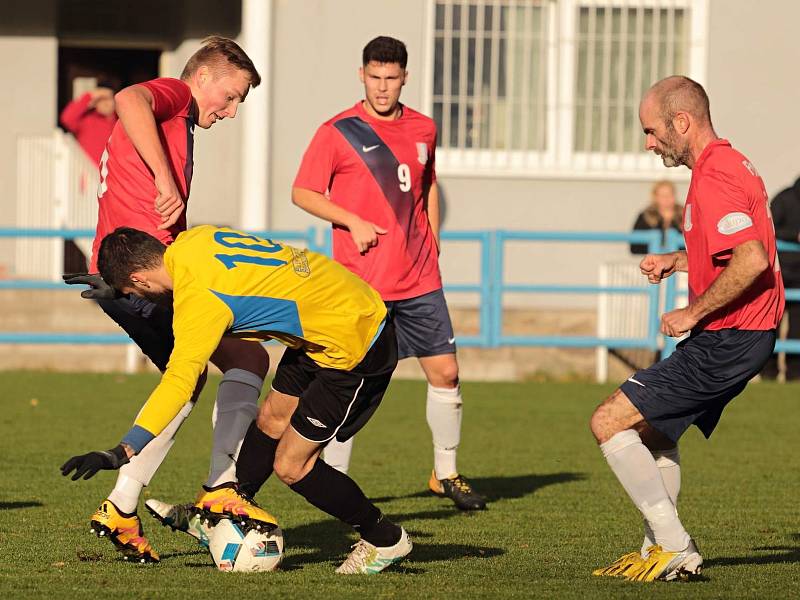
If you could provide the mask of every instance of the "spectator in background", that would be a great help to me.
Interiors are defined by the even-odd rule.
[[[682,233],[682,222],[683,206],[676,201],[676,191],[673,182],[662,180],[654,184],[651,194],[651,201],[647,208],[639,214],[633,227],[633,231],[660,229],[662,233],[662,245],[665,241],[667,230],[672,229]],[[630,244],[630,250],[632,254],[648,254],[648,244]]]
[[[800,242],[800,178],[793,185],[779,192],[771,202],[771,209],[777,240],[796,243]],[[780,267],[786,289],[795,288],[800,288],[800,252],[790,251],[779,251],[779,257]],[[788,319],[788,339],[800,339],[800,302],[787,300],[785,314]],[[785,377],[787,381],[800,380],[800,354],[785,354]],[[778,374],[778,359],[777,354],[773,354],[761,373],[764,378],[775,379]]]
[[[115,109],[114,91],[109,84],[101,83],[97,88],[84,94],[67,104],[60,116],[60,123],[76,137],[77,141],[89,157],[99,166],[102,154],[111,133],[117,120]]]

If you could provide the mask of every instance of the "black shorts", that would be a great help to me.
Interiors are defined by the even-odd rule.
[[[456,347],[452,324],[444,295],[441,288],[418,297],[386,302],[387,308],[395,326],[400,359],[411,357],[425,357],[456,353]]]
[[[291,418],[291,425],[303,438],[316,443],[325,444],[335,437],[340,441],[346,441],[363,427],[378,407],[387,388],[397,363],[397,342],[391,320],[387,318],[383,329],[362,361],[350,371],[321,367],[300,350],[287,349],[279,363],[272,387],[275,391],[299,398],[299,403]]]
[[[174,337],[172,327],[173,309],[158,305],[136,296],[131,295],[114,299],[102,299],[97,301],[103,311],[121,327],[161,372],[165,372],[174,344]]]
[[[646,369],[637,372],[621,385],[621,389],[650,425],[673,441],[677,442],[690,425],[695,424],[708,439],[716,426],[724,407],[743,390],[750,379],[759,373],[773,352],[776,339],[776,330],[758,331],[725,329],[716,331],[702,331],[678,344],[675,352],[667,358]]]

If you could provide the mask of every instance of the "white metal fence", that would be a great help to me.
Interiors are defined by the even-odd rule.
[[[597,319],[597,336],[603,338],[647,338],[649,298],[646,294],[615,294],[600,294],[598,298]],[[605,263],[600,266],[598,284],[602,287],[641,287],[644,291],[650,285],[642,275],[637,262]],[[598,347],[596,351],[596,377],[598,382],[605,382],[608,378],[608,347]],[[687,305],[686,291],[688,286],[687,273],[676,273],[678,294],[675,308],[681,308]],[[661,285],[659,307],[664,305],[664,286]]]
[[[24,136],[19,138],[17,144],[17,216],[16,225],[21,228],[49,228],[94,229],[97,217],[97,189],[99,177],[97,167],[83,151],[73,137],[57,129],[50,136]],[[64,242],[59,238],[45,239],[18,238],[15,244],[14,275],[18,277],[51,280],[59,280],[62,272],[64,253]],[[88,257],[91,251],[91,239],[75,239],[76,246]]]

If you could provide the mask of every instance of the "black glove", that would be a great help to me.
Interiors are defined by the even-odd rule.
[[[81,292],[81,297],[88,299],[113,299],[122,296],[117,291],[106,283],[99,274],[77,273],[62,274],[64,282],[71,285],[76,284],[85,284],[91,286],[90,288]]]
[[[126,450],[121,444],[110,450],[106,451],[96,451],[83,455],[75,456],[66,461],[61,467],[62,476],[68,476],[74,469],[76,473],[70,478],[74,481],[81,478],[88,479],[92,477],[100,470],[114,470],[118,469],[129,462]]]

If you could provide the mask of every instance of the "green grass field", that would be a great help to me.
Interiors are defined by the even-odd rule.
[[[607,468],[588,431],[587,420],[594,406],[612,387],[587,384],[464,384],[466,408],[459,467],[491,501],[489,511],[467,515],[425,492],[431,461],[430,441],[424,415],[424,383],[395,381],[378,413],[357,439],[352,475],[385,512],[408,528],[416,547],[405,563],[376,577],[339,577],[332,572],[355,539],[346,527],[328,518],[273,479],[257,499],[280,519],[288,546],[281,572],[257,574],[228,574],[215,571],[208,555],[189,538],[162,528],[142,510],[146,532],[163,558],[159,566],[125,564],[109,543],[88,534],[88,516],[111,488],[114,474],[102,473],[86,483],[62,479],[57,467],[72,454],[115,446],[157,378],[152,376],[3,373],[0,448],[3,479],[0,503],[0,598],[117,598],[465,598],[800,598],[800,456],[797,429],[800,416],[800,387],[754,384],[729,407],[711,442],[692,429],[682,441],[683,485],[680,508],[683,521],[698,543],[707,561],[704,580],[690,583],[634,583],[591,576],[592,569],[638,547],[641,537],[640,518]],[[162,500],[191,501],[205,476],[210,444],[210,415],[215,381],[211,381],[200,405],[181,431],[177,444],[146,493]]]

